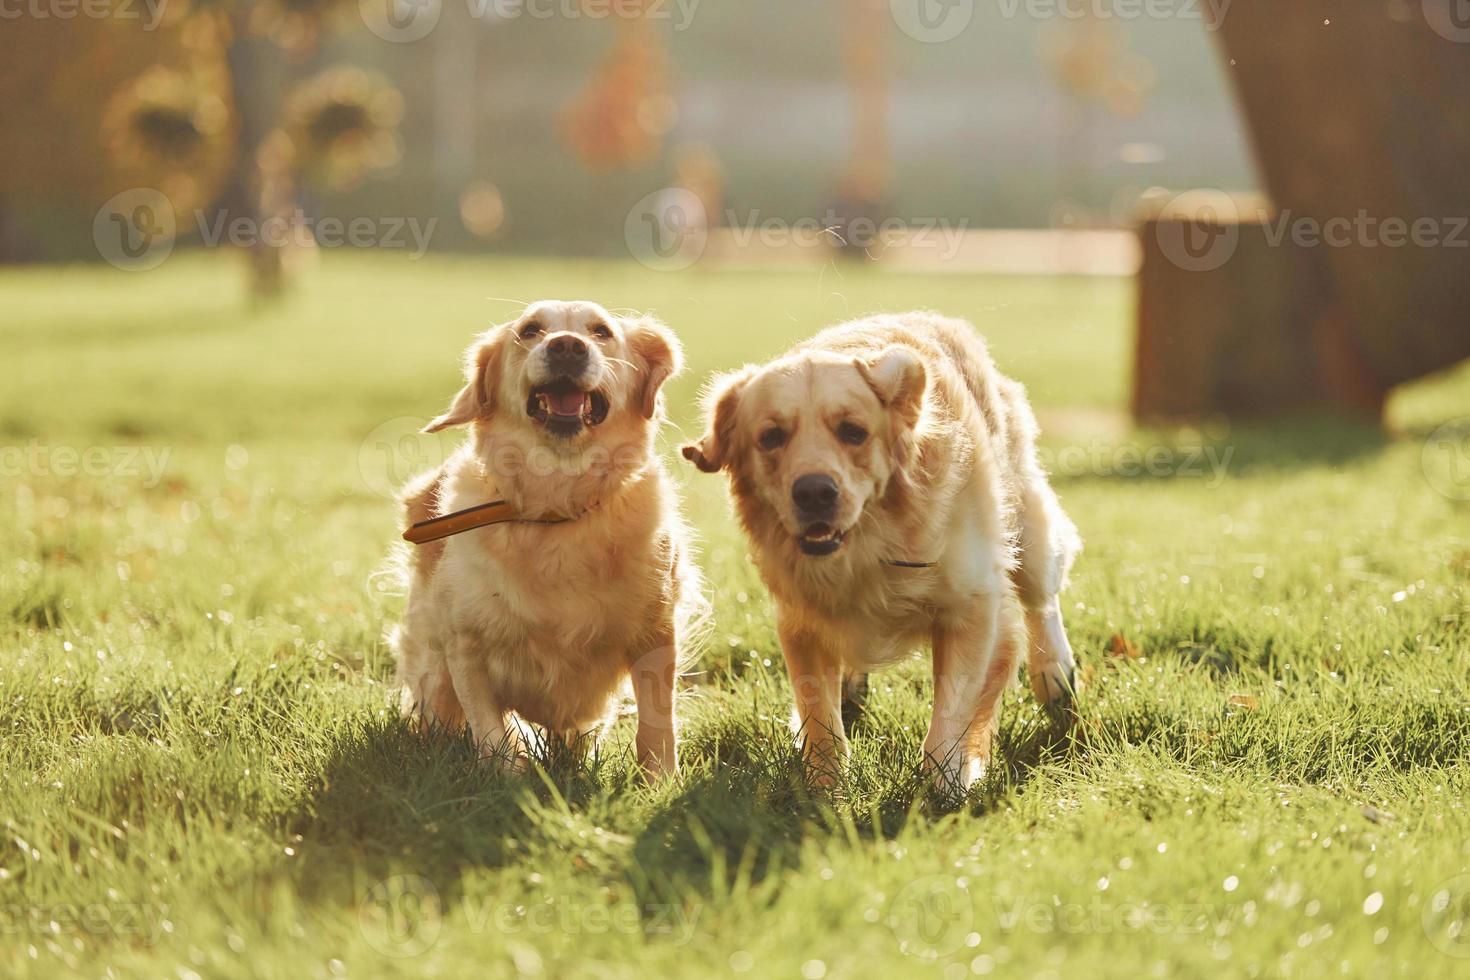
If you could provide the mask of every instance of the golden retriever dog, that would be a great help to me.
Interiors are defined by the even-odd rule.
[[[760,571],[777,604],[779,636],[794,690],[796,729],[810,770],[820,783],[830,783],[849,751],[842,716],[844,685],[861,684],[868,670],[895,662],[924,640],[933,646],[934,708],[922,751],[940,787],[966,790],[985,773],[1002,692],[1014,674],[1023,632],[1029,633],[1029,674],[1041,701],[1067,703],[1073,688],[1074,661],[1063,624],[1059,596],[1081,542],[1036,457],[1037,426],[1022,385],[1001,375],[971,324],[926,312],[876,316],[827,329],[768,365],[747,367],[715,380],[707,399],[708,431],[682,451],[704,473],[724,471]]]
[[[650,317],[618,317],[594,303],[546,301],[480,336],[468,352],[465,386],[426,432],[467,424],[470,438],[439,468],[411,482],[402,499],[410,525],[503,498],[513,506],[516,519],[420,545],[412,554],[406,617],[394,636],[405,708],[424,726],[467,727],[483,755],[509,763],[527,749],[528,723],[541,727],[547,738],[584,746],[598,737],[631,684],[637,712],[636,752],[641,766],[653,776],[677,771],[674,693],[683,632],[703,598],[670,478],[655,454],[654,439],[663,414],[659,389],[681,367],[681,350],[672,332]]]

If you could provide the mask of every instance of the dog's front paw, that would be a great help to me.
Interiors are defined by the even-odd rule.
[[[527,772],[530,766],[530,759],[528,755],[521,752],[490,751],[481,753],[476,760],[476,765],[482,772],[503,775],[509,775]]]
[[[947,752],[926,749],[923,767],[930,775],[933,788],[944,797],[963,798],[984,779],[987,769],[987,760],[977,756],[963,757],[957,747]]]
[[[1034,694],[1050,718],[1057,724],[1070,727],[1077,719],[1076,694],[1077,690],[1075,669],[1064,670],[1057,666],[1031,674],[1031,681]]]
[[[476,763],[481,772],[506,774],[525,772],[529,770],[531,760],[526,744],[509,733],[505,733],[476,743],[477,753]]]
[[[847,762],[850,754],[850,748],[845,739],[838,741],[834,739],[818,740],[803,738],[797,740],[796,747],[801,756],[805,779],[809,786],[823,792],[834,792],[843,785]]]
[[[679,774],[679,766],[676,759],[666,761],[655,756],[645,756],[639,760],[639,767],[645,780],[651,785],[658,786],[676,778]]]

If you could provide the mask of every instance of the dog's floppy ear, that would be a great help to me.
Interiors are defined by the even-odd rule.
[[[469,349],[466,356],[466,384],[457,394],[446,411],[429,423],[422,431],[432,433],[451,426],[464,424],[490,416],[494,407],[500,372],[500,360],[509,331],[504,327],[496,327],[485,333]]]
[[[705,413],[708,420],[708,430],[698,441],[684,445],[681,449],[682,454],[702,472],[715,473],[726,465],[734,433],[736,411],[744,388],[754,373],[754,369],[747,367],[738,371],[718,377],[711,382],[705,397]]]
[[[643,372],[635,389],[633,403],[638,405],[645,418],[652,419],[658,409],[660,392],[663,384],[683,368],[682,349],[675,335],[664,325],[653,317],[645,316],[627,322],[627,341],[631,350],[642,363]]]
[[[895,410],[906,424],[912,426],[917,422],[921,411],[927,376],[923,362],[915,352],[903,346],[890,346],[871,359],[855,359],[854,364],[885,407]]]

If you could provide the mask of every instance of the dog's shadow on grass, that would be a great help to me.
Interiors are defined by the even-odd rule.
[[[684,774],[670,790],[646,789],[630,759],[545,758],[530,772],[500,773],[477,762],[475,750],[464,737],[441,733],[422,735],[395,717],[378,718],[341,734],[316,781],[288,823],[315,870],[301,886],[321,897],[361,895],[364,887],[394,875],[413,875],[432,881],[444,900],[455,900],[463,875],[472,869],[505,867],[522,860],[538,829],[527,810],[564,809],[569,815],[629,806],[633,843],[624,871],[646,907],[682,901],[693,892],[756,886],[771,874],[800,860],[800,851],[810,840],[895,838],[910,821],[967,812],[981,818],[1013,792],[1020,792],[1036,768],[1063,758],[1070,751],[1065,734],[1041,715],[1003,728],[991,776],[966,798],[938,792],[920,766],[916,747],[859,726],[854,770],[825,789],[810,784],[788,730],[734,717],[690,731],[683,747]]]
[[[530,797],[556,792],[568,807],[578,808],[604,789],[594,767],[557,762],[555,785],[545,784],[534,771],[506,772],[481,761],[465,735],[445,732],[420,733],[391,713],[343,734],[333,746],[319,776],[288,823],[303,848],[319,855],[318,867],[334,863],[324,859],[336,854],[376,875],[409,874],[426,878],[451,894],[465,868],[503,866],[515,860],[520,837],[529,831],[525,811]],[[322,874],[321,888],[330,890],[339,883]]]
[[[787,731],[756,732],[736,722],[726,726],[717,738],[695,736],[686,749],[693,770],[673,797],[655,813],[633,847],[648,901],[666,902],[699,887],[750,888],[777,870],[798,860],[802,846],[817,839],[874,840],[896,838],[912,820],[940,819],[961,813],[981,818],[1023,787],[1040,767],[1066,759],[1080,749],[1063,721],[1043,714],[1006,728],[998,741],[995,766],[982,784],[965,794],[939,789],[920,763],[919,749],[860,724],[854,729],[854,761],[847,774],[834,774],[831,787],[813,786]]]

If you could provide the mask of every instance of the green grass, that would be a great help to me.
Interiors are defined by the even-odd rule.
[[[1457,372],[1396,396],[1391,436],[1324,422],[1268,429],[1137,434],[1119,424],[1128,376],[1130,296],[1126,282],[896,275],[830,268],[824,273],[656,275],[629,265],[330,257],[286,305],[247,315],[234,264],[186,255],[141,276],[83,268],[1,272],[0,535],[0,975],[193,977],[746,975],[755,977],[1345,975],[1447,976],[1470,963],[1470,630],[1470,504],[1424,439],[1443,420],[1470,413],[1470,376]],[[445,449],[408,433],[448,400],[469,334],[527,299],[573,295],[660,312],[684,337],[692,369],[672,387],[675,430],[696,431],[692,397],[707,372],[767,356],[825,323],[872,310],[928,306],[973,319],[1006,369],[1028,383],[1049,430],[1063,500],[1089,543],[1065,602],[1086,685],[1074,738],[1064,737],[1019,688],[1006,703],[997,766],[973,799],[957,809],[927,795],[917,771],[928,696],[922,660],[880,674],[844,793],[824,800],[804,790],[783,725],[790,702],[767,600],[729,518],[720,483],[679,468],[716,604],[713,630],[683,705],[685,772],[675,784],[650,790],[631,775],[627,720],[592,765],[508,778],[480,772],[463,742],[422,742],[394,717],[383,635],[402,605],[375,575],[396,532],[388,487]],[[1156,475],[1134,475],[1128,450],[1169,446]],[[1187,465],[1201,444],[1227,464],[1222,475]]]

